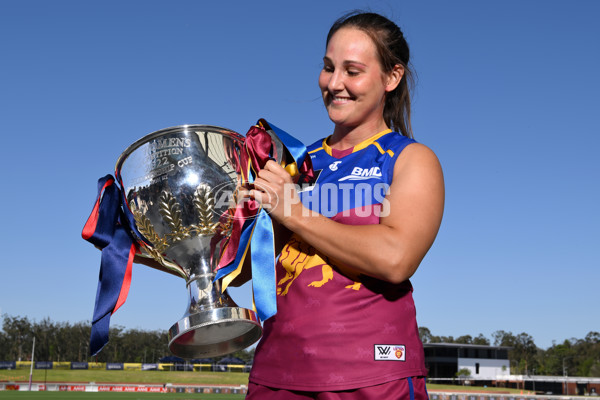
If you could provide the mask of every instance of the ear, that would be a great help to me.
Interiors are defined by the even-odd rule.
[[[396,64],[392,70],[387,76],[387,82],[385,88],[386,92],[390,92],[396,89],[400,82],[404,74],[404,67],[400,64]]]

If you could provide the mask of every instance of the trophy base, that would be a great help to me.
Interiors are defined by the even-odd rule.
[[[239,307],[223,307],[205,310],[188,315],[173,325],[169,330],[169,350],[176,356],[183,358],[207,358],[220,356],[242,350],[258,341],[262,334],[262,327],[254,311]]]

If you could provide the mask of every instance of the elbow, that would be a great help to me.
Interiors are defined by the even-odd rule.
[[[387,279],[385,280],[393,284],[400,284],[411,278],[414,273],[416,270],[416,268],[412,269],[407,268],[402,270],[389,273]]]
[[[416,271],[419,265],[419,262],[398,255],[394,257],[390,257],[380,264],[382,267],[380,278],[392,284],[399,284],[409,279]]]

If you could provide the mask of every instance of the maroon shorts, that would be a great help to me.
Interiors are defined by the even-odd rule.
[[[310,399],[321,400],[368,400],[373,399],[384,400],[426,400],[428,397],[424,377],[414,377],[387,382],[383,384],[350,390],[338,391],[316,392],[288,390],[273,388],[256,384],[250,382],[248,388],[246,400],[306,400]]]

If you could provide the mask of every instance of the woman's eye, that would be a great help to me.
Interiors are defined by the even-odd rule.
[[[323,71],[328,72],[333,72],[333,67],[325,65],[324,67],[323,65]]]
[[[355,76],[359,74],[360,72],[361,71],[353,70],[348,70],[347,73],[350,76]]]

